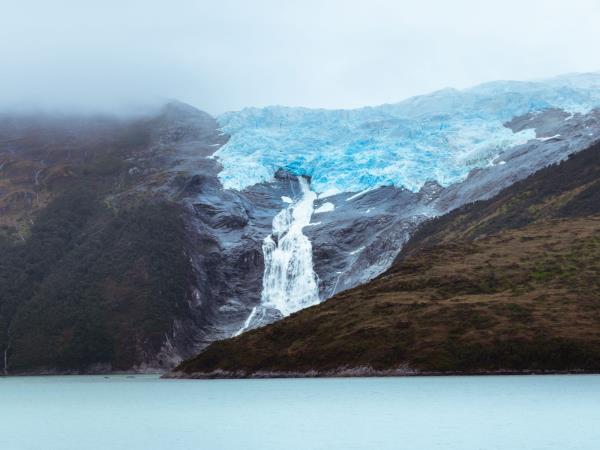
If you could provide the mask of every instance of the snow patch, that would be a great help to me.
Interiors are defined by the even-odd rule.
[[[362,196],[367,193],[377,188],[379,186],[372,186],[374,187],[370,187],[351,196],[346,199],[346,201],[351,201]]]
[[[333,203],[327,202],[325,203],[323,203],[319,208],[315,209],[314,214],[324,213],[333,211],[335,210],[335,206]]]
[[[544,142],[547,141],[560,138],[561,136],[560,134],[556,134],[556,135],[548,137],[544,137],[536,138],[536,140]]]
[[[361,252],[365,249],[365,246],[361,246],[361,247],[351,252],[348,253],[351,255],[353,255],[357,254]]]

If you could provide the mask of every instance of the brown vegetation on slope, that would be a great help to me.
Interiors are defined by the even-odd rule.
[[[173,376],[241,376],[301,374],[324,375],[348,373],[357,368],[370,367],[377,373],[406,368],[419,372],[568,371],[600,371],[600,199],[600,147],[596,145],[559,165],[547,168],[505,190],[493,199],[469,205],[422,226],[387,273],[367,284],[340,294],[325,303],[300,312],[282,321],[235,338],[215,343],[195,358],[180,365]]]

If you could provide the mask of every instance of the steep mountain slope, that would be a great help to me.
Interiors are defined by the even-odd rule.
[[[258,182],[267,183],[274,173],[283,169],[292,174],[310,178],[310,188],[317,193],[312,222],[302,230],[313,245],[312,259],[321,301],[370,280],[388,268],[409,236],[422,221],[447,212],[466,203],[491,197],[507,186],[550,164],[563,160],[568,154],[587,148],[600,133],[600,79],[600,74],[582,74],[534,82],[495,82],[462,91],[449,89],[410,99],[397,104],[346,111],[280,107],[250,108],[218,117],[220,127],[232,137],[214,155],[224,167],[218,176],[224,187],[244,192]],[[268,314],[263,321],[255,314],[270,301],[260,294],[240,304],[239,308],[249,322],[247,329],[268,323],[282,314]],[[296,303],[290,288],[289,304]],[[263,288],[271,281],[263,280]]]
[[[130,370],[134,371],[167,370],[212,343],[272,322],[373,279],[390,267],[405,243],[422,222],[473,201],[489,198],[511,184],[590,145],[600,132],[600,74],[574,75],[532,83],[498,82],[463,91],[446,90],[395,104],[349,111],[334,111],[274,107],[227,113],[216,119],[190,106],[173,102],[146,116],[134,118],[0,115],[0,354],[4,354],[4,369],[10,373]]]
[[[151,188],[155,185],[163,186],[170,165],[176,164],[164,141],[172,133],[179,135],[170,143],[197,141],[207,118],[213,120],[212,129],[217,129],[214,120],[194,109],[194,128],[185,127],[177,119],[183,106],[172,104],[152,116],[133,119],[30,116],[4,117],[1,128],[0,174],[3,236],[0,255],[0,342],[4,371],[14,373],[27,371],[51,372],[123,370],[142,366],[152,360],[165,359],[164,365],[172,364],[167,356],[161,356],[166,336],[172,334],[173,320],[191,317],[189,299],[192,295],[194,274],[188,259],[183,207]]]
[[[477,373],[499,371],[600,371],[600,143],[561,163],[547,168],[506,189],[491,199],[470,204],[422,225],[387,272],[370,283],[341,293],[323,304],[307,309],[279,322],[232,339],[214,343],[198,356],[180,365],[172,375],[181,377],[396,374],[459,372]]]
[[[359,191],[390,185],[416,192],[428,181],[434,180],[444,187],[464,180],[471,170],[499,163],[498,155],[508,149],[540,137],[563,136],[556,128],[562,122],[578,119],[600,105],[600,73],[570,75],[533,82],[501,81],[488,83],[465,90],[446,89],[393,104],[349,110],[331,110],[281,107],[251,108],[225,114],[218,118],[222,129],[232,137],[216,154],[224,166],[220,178],[226,188],[242,189],[262,181],[269,181],[280,167],[298,175],[311,176],[313,190],[319,193]],[[550,110],[565,112],[552,120],[529,123],[515,119],[528,115],[527,120]]]

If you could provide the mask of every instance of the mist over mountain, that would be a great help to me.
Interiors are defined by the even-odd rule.
[[[307,450],[366,450],[597,449],[600,438],[600,61],[595,47],[600,41],[599,0],[505,0],[500,2],[428,0],[217,0],[6,0],[0,9],[0,450],[177,450],[182,449]]]
[[[297,2],[223,0],[219,2],[176,0],[169,3],[139,0],[91,2],[26,0],[6,3],[0,21],[0,53],[2,57],[0,108],[36,108],[50,111],[103,112],[126,111],[176,98],[215,115],[252,106],[280,105],[347,109],[394,102],[447,87],[462,89],[490,80],[539,79],[564,73],[600,70],[600,64],[589,47],[600,39],[595,19],[600,12],[598,3],[592,0],[574,0],[566,8],[563,2],[534,0],[525,3],[514,0],[485,4],[472,0],[459,0],[452,3],[430,0],[410,4],[378,0],[368,3],[355,0],[343,2],[310,0]]]
[[[245,109],[214,116],[175,100],[140,115],[74,114],[3,114],[0,126],[0,342],[5,373],[75,373],[167,371],[217,341],[251,332],[372,280],[390,268],[422,223],[476,201],[488,199],[549,165],[560,163],[597,142],[600,128],[600,75],[592,73],[570,75],[533,82],[492,82],[462,91],[446,89],[393,104],[349,110],[274,107]]]

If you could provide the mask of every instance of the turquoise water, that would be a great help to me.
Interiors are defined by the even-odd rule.
[[[152,376],[117,376],[0,378],[0,450],[38,449],[49,450],[126,450],[233,449],[237,450],[304,449],[399,449],[416,450],[519,449],[600,449],[600,376],[457,377],[275,380],[222,380],[208,381],[162,380]]]

